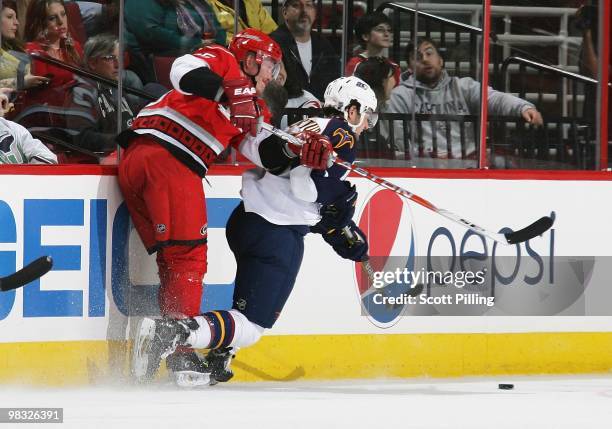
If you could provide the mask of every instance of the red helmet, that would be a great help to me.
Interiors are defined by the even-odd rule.
[[[260,65],[264,57],[269,56],[277,63],[281,61],[282,57],[282,52],[278,44],[268,35],[258,30],[252,28],[248,28],[234,35],[229,45],[229,49],[240,63],[244,60],[249,52],[255,52],[257,61]]]

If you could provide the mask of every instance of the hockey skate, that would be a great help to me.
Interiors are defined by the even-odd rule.
[[[231,361],[235,356],[232,347],[226,347],[226,348],[210,350],[206,357],[207,364],[210,372],[210,385],[214,385],[220,382],[227,382],[234,376],[233,371],[230,369]]]
[[[153,319],[144,317],[138,326],[132,354],[132,371],[133,375],[138,382],[148,382],[154,377],[158,370],[161,360],[175,351],[178,345],[183,345],[189,334],[189,328],[185,321],[169,319]]]
[[[170,377],[173,378],[177,386],[184,388],[191,388],[210,384],[211,374],[206,360],[201,359],[196,352],[192,351],[186,352],[177,352],[168,356],[166,362]]]

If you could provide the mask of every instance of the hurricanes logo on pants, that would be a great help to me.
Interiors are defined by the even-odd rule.
[[[166,230],[166,225],[164,224],[157,224],[156,227],[156,231],[159,233],[164,233]]]

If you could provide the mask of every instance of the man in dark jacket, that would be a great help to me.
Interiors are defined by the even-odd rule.
[[[282,8],[282,12],[285,23],[269,35],[282,47],[283,57],[294,62],[298,80],[302,83],[302,87],[316,96],[319,100],[323,99],[324,91],[329,83],[340,76],[341,67],[339,59],[329,41],[320,34],[311,31],[316,17],[316,9],[313,0],[284,0]]]

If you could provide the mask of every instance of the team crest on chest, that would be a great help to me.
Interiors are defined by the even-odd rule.
[[[9,153],[11,150],[11,146],[14,142],[14,138],[10,133],[6,132],[2,132],[0,135],[0,149],[2,152]]]
[[[334,137],[338,137],[338,143],[333,148],[338,149],[348,144],[351,150],[355,144],[354,135],[347,130],[343,128],[338,128],[332,134]]]

